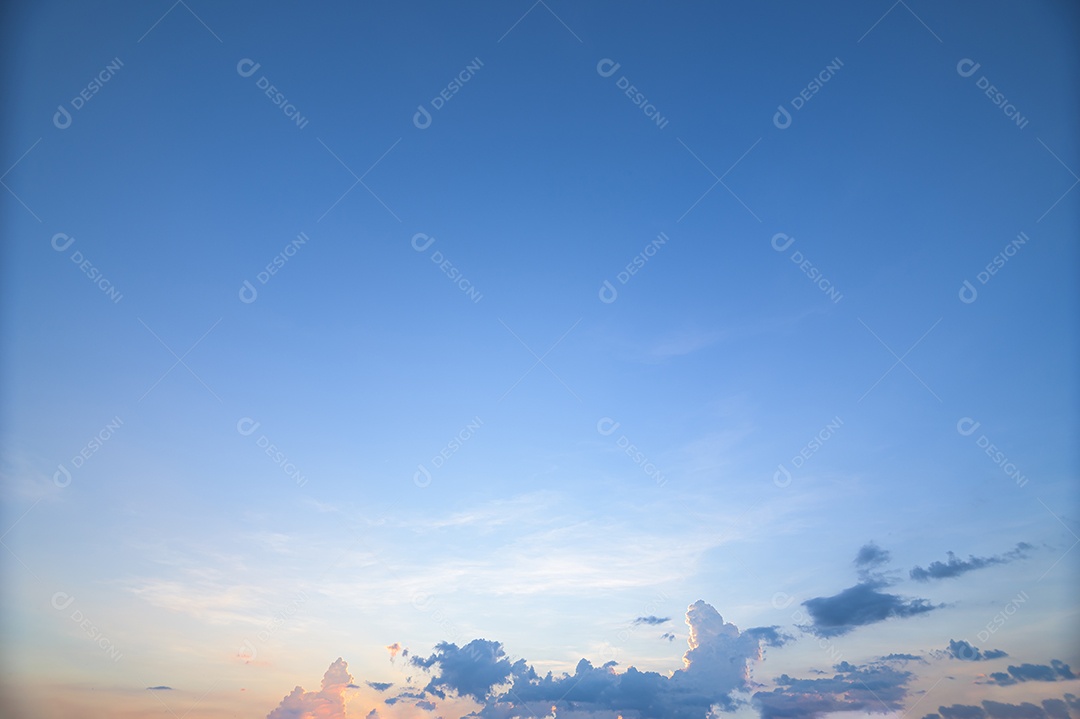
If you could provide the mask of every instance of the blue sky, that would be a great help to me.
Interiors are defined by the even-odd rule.
[[[1067,3],[587,4],[227,4],[181,2],[22,4],[5,17],[10,108],[4,134],[2,705],[10,716],[363,716],[798,717],[880,714],[947,719],[1080,717],[1077,641],[1077,286],[1076,10]]]

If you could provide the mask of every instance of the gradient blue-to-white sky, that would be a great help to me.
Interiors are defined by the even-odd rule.
[[[487,717],[813,719],[874,714],[931,719],[1065,719],[1080,716],[1080,523],[1077,450],[1078,10],[1071,2],[591,3],[273,3],[18,2],[4,10],[3,261],[2,581],[0,714],[13,717]]]

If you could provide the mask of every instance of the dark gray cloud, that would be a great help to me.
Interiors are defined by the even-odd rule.
[[[890,552],[881,548],[873,542],[870,542],[859,549],[853,564],[860,569],[876,567],[886,563],[890,560]]]
[[[943,706],[939,707],[939,713],[926,714],[922,719],[986,719],[1070,719],[1070,707],[1075,713],[1080,707],[1074,695],[1066,694],[1066,699],[1043,699],[1040,706],[1029,702],[1013,704],[987,700],[981,701],[981,706],[956,704],[948,707]]]
[[[668,632],[661,635],[660,638],[665,639],[669,641],[673,641],[676,639],[676,635],[672,633]]]
[[[986,714],[983,708],[979,706],[954,704],[948,707],[944,706],[940,706],[938,711],[943,719],[985,719]]]
[[[746,629],[743,634],[751,638],[760,640],[764,645],[774,647],[781,647],[795,638],[780,631],[778,626],[774,625],[767,627],[758,627]]]
[[[642,616],[638,617],[633,621],[633,625],[659,625],[667,622],[672,619],[669,617],[658,617],[650,615],[648,616]]]
[[[1042,707],[1026,702],[1019,704],[1012,704],[997,702],[985,699],[982,704],[988,716],[994,719],[1046,719],[1046,714]]]
[[[872,580],[882,581],[884,575],[876,571],[879,567],[889,562],[891,554],[871,541],[860,548],[853,562],[857,569],[857,574],[860,582],[868,582]]]
[[[1053,659],[1050,665],[1041,665],[1025,663],[1018,666],[1009,665],[1006,672],[996,672],[989,675],[989,683],[1005,686],[1031,681],[1052,682],[1076,679],[1077,675],[1073,673],[1068,665],[1059,660]]]
[[[832,596],[813,598],[803,602],[812,619],[811,632],[823,637],[842,635],[857,627],[882,621],[892,617],[910,617],[937,609],[942,605],[932,605],[925,599],[905,599],[897,595],[877,591],[885,586],[884,582],[876,580],[861,582]]]
[[[527,671],[523,659],[512,665],[499,642],[476,638],[460,649],[456,644],[443,642],[436,645],[434,653],[429,658],[414,656],[409,658],[410,664],[426,670],[437,668],[424,691],[429,692],[440,698],[445,698],[445,690],[453,690],[460,695],[474,698],[478,703],[483,703],[494,685],[505,683],[512,673]]]
[[[1067,705],[1063,700],[1057,699],[1046,699],[1042,701],[1043,709],[1049,719],[1070,719]]]
[[[889,653],[891,654],[881,657],[880,656],[880,661],[899,661],[903,662],[910,661],[917,661],[925,663],[925,659],[918,655],[903,653]]]
[[[983,651],[964,640],[954,640],[950,639],[948,647],[944,651],[946,657],[966,661],[982,661],[1008,657],[1007,653],[998,649]]]
[[[474,699],[484,706],[475,715],[481,719],[497,719],[531,715],[532,708],[558,706],[584,712],[624,713],[663,719],[704,719],[715,706],[729,711],[738,705],[731,693],[751,689],[749,664],[761,658],[762,645],[779,646],[790,639],[773,627],[756,627],[741,631],[733,624],[725,621],[714,608],[701,600],[688,607],[686,620],[689,630],[683,668],[667,676],[630,667],[617,673],[613,661],[597,666],[582,658],[572,674],[539,676],[523,659],[511,663],[500,643],[479,638],[460,648],[453,644],[439,643],[430,657],[411,657],[410,662],[431,675],[424,691],[442,699],[451,692]]]
[[[392,706],[400,702],[411,699],[423,700],[426,695],[422,692],[418,692],[403,690],[393,697],[388,698],[384,700],[385,704]]]
[[[901,710],[903,701],[907,695],[907,685],[914,675],[910,672],[898,670],[883,664],[860,666],[842,662],[834,667],[836,672],[832,677],[812,679],[796,679],[785,674],[774,680],[778,687],[771,691],[761,691],[753,694],[753,701],[763,719],[811,719],[827,713],[842,711],[858,711],[879,712],[884,708],[890,711]]]
[[[386,682],[378,682],[366,681],[365,683],[370,687],[376,690],[376,691],[383,692],[392,687],[394,683]]]
[[[935,579],[939,579],[956,577],[971,571],[994,565],[1007,563],[1019,559],[1026,558],[1026,551],[1035,548],[1026,542],[1019,542],[1014,549],[1003,554],[987,557],[976,557],[970,554],[967,560],[958,559],[952,551],[947,552],[948,562],[934,561],[925,568],[917,566],[910,570],[910,577],[916,581],[925,582]]]
[[[161,685],[157,686],[147,687],[147,690],[153,691],[157,691],[172,690],[172,687],[168,686]]]

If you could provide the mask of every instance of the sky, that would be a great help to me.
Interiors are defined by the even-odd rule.
[[[1071,2],[575,3],[554,0],[490,3],[43,2],[10,3],[4,11],[2,382],[0,433],[0,715],[43,718],[428,718],[1063,719],[1080,717],[1080,522],[1077,455],[1078,9]]]

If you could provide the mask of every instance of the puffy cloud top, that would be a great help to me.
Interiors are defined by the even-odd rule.
[[[301,686],[297,686],[290,694],[285,697],[279,706],[267,715],[267,719],[309,719],[314,716],[323,719],[345,719],[344,692],[352,682],[352,678],[347,669],[347,664],[340,656],[327,670],[322,681],[322,690],[317,692],[305,692]]]

